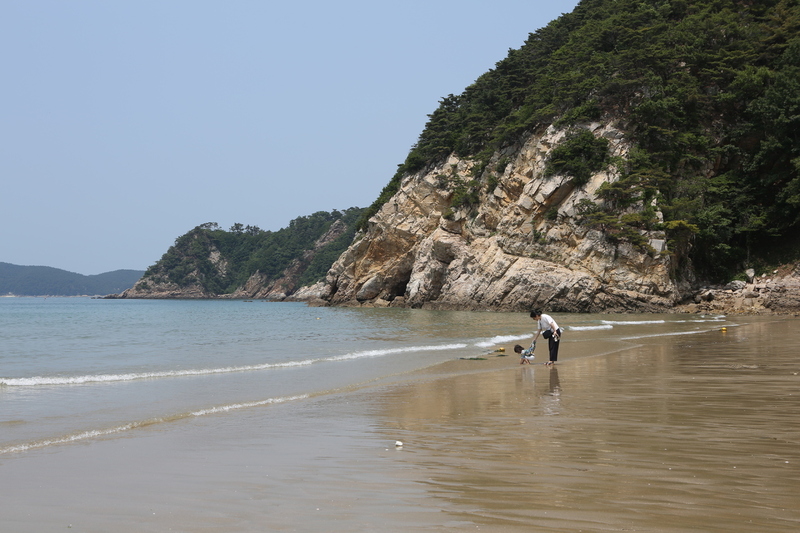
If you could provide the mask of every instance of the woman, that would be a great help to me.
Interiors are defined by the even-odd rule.
[[[539,310],[532,310],[530,314],[531,318],[537,321],[538,325],[538,330],[533,341],[535,343],[540,334],[548,340],[549,354],[549,362],[545,363],[547,365],[553,365],[557,360],[562,330],[550,315],[544,314]]]

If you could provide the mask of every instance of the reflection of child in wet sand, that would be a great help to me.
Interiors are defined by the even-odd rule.
[[[534,357],[535,341],[528,350],[523,349],[521,345],[514,345],[514,351],[518,354],[520,354],[520,364],[532,364]]]

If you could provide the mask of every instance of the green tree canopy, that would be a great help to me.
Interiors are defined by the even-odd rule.
[[[364,209],[350,208],[344,211],[319,212],[292,220],[289,226],[274,232],[262,230],[258,227],[236,223],[227,232],[214,222],[202,224],[176,239],[175,243],[156,264],[150,267],[144,275],[144,279],[166,276],[169,280],[183,287],[197,282],[210,294],[228,294],[240,287],[256,272],[260,272],[268,281],[278,279],[294,261],[300,261],[301,283],[312,284],[322,278],[336,259],[349,245],[355,235],[355,223]],[[319,239],[337,222],[345,226],[336,239],[320,244]],[[311,259],[305,259],[308,252]]]

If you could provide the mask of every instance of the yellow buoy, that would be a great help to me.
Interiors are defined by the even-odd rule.
[[[504,347],[501,347],[496,351],[503,352],[505,351],[505,348]]]
[[[722,332],[726,332],[727,330],[727,328],[726,327],[722,327],[721,330]]]

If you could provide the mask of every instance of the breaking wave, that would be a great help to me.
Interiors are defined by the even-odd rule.
[[[601,322],[605,325],[642,325],[663,324],[667,322],[664,320],[652,320],[630,321],[620,321],[602,320]]]
[[[400,353],[409,353],[425,351],[442,351],[466,348],[468,344],[448,344],[446,345],[416,346],[362,351],[327,357],[285,362],[201,369],[192,369],[126,373],[104,374],[94,374],[74,376],[40,376],[13,378],[0,378],[0,386],[17,387],[68,385],[77,385],[93,383],[101,383],[124,382],[137,380],[170,378],[246,372],[306,366],[323,362],[333,362],[351,360],[369,357],[378,357],[392,355]]]
[[[609,324],[602,324],[604,325],[586,326],[567,326],[566,329],[570,331],[585,331],[600,330],[604,330],[613,329],[613,325]]]
[[[524,335],[514,335],[496,336],[489,339],[479,341],[475,343],[476,347],[486,348],[501,344],[519,340],[530,339],[532,336],[532,334],[526,334]]]

